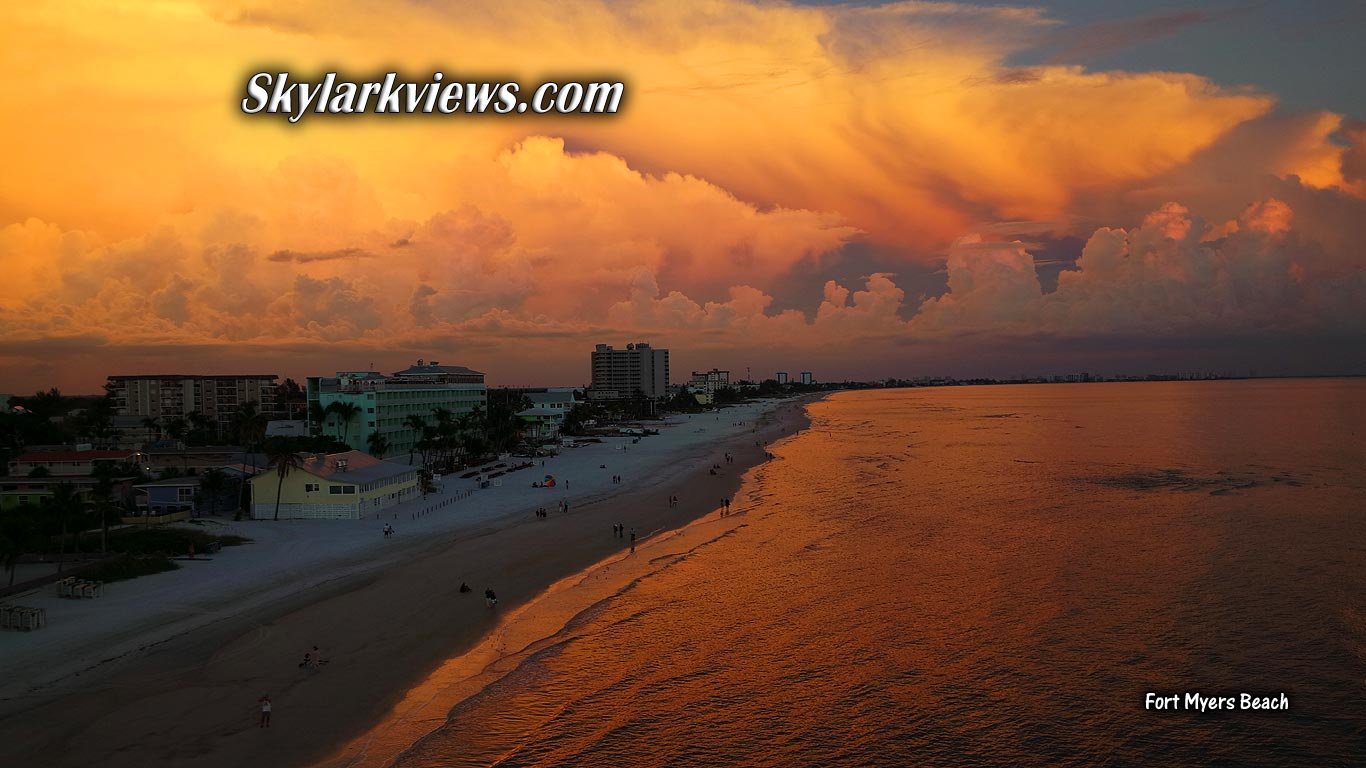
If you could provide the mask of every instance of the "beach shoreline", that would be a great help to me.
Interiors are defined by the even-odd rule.
[[[80,676],[4,701],[0,708],[0,734],[12,756],[48,765],[128,765],[193,760],[196,765],[309,765],[335,757],[340,749],[390,713],[409,690],[450,659],[474,647],[499,625],[500,619],[559,582],[597,564],[628,545],[610,532],[618,521],[645,534],[675,530],[715,510],[720,499],[734,495],[745,472],[766,460],[766,450],[754,444],[790,436],[806,425],[806,397],[777,403],[760,420],[672,457],[658,479],[635,478],[619,487],[576,499],[567,514],[550,505],[547,519],[535,518],[529,508],[492,517],[456,531],[448,531],[286,595],[156,642],[155,649],[123,654]],[[319,644],[330,664],[318,671],[296,668],[303,650]],[[275,703],[272,728],[256,728],[255,701],[267,693]],[[496,611],[486,608],[480,595],[486,586],[497,590],[501,603]],[[462,580],[474,590],[468,594],[456,593]],[[670,495],[681,497],[677,508],[666,504]],[[718,476],[709,476],[713,463],[724,467]]]

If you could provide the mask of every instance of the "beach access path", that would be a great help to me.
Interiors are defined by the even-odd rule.
[[[502,476],[503,485],[469,492],[474,482],[448,477],[441,492],[359,521],[221,521],[222,531],[248,536],[254,542],[181,564],[182,569],[110,585],[105,598],[79,601],[57,599],[53,589],[14,597],[11,602],[48,608],[49,626],[34,633],[0,633],[0,741],[9,756],[44,765],[141,765],[191,761],[198,765],[302,765],[322,758],[377,719],[423,676],[494,628],[498,612],[486,609],[480,596],[486,586],[498,591],[501,612],[621,548],[610,532],[616,521],[646,531],[684,524],[716,508],[719,499],[733,494],[744,471],[763,460],[765,452],[754,444],[789,435],[805,424],[801,400],[755,402],[715,413],[671,417],[654,437],[616,437],[568,450],[532,468]],[[276,706],[272,729],[255,729],[256,700],[268,693]],[[330,663],[322,670],[299,669],[302,654],[316,644]],[[547,473],[556,476],[555,488],[533,488]],[[539,506],[550,512],[542,521],[532,513]],[[391,538],[381,533],[386,522],[397,531]],[[679,495],[679,506],[668,507],[668,496]],[[717,477],[708,472],[714,463],[724,467]],[[474,591],[458,594],[462,580]]]

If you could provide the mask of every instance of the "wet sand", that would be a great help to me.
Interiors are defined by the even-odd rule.
[[[513,610],[557,582],[630,545],[611,535],[617,521],[643,532],[674,528],[715,510],[720,498],[733,496],[745,471],[765,459],[755,440],[771,441],[805,426],[804,400],[787,402],[749,431],[679,459],[681,470],[653,486],[628,483],[615,495],[536,519],[531,511],[506,524],[440,537],[418,544],[390,568],[342,578],[260,609],[172,639],[147,652],[112,661],[76,684],[10,701],[0,716],[0,745],[17,764],[117,767],[191,763],[197,766],[300,766],[326,759],[393,709],[407,691],[450,658],[473,646],[497,625],[499,613]],[[329,664],[317,672],[297,667],[305,649],[318,644]],[[257,728],[258,698],[268,693],[274,704],[272,728]],[[481,595],[486,586],[498,592],[499,609],[488,610]],[[708,474],[713,463],[724,465],[719,477]],[[666,505],[670,494],[680,498],[677,508]],[[473,589],[469,594],[457,592],[462,580]],[[723,463],[726,451],[734,455],[734,464]]]

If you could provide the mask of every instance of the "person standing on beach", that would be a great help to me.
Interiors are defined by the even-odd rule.
[[[271,700],[267,694],[258,700],[260,704],[260,722],[259,727],[264,728],[270,727],[272,708]]]
[[[630,551],[633,553],[635,549],[636,537],[636,532],[633,527],[630,534]]]

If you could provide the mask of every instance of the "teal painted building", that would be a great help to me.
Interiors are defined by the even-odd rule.
[[[410,415],[418,415],[434,426],[433,412],[439,408],[447,410],[456,418],[477,408],[487,409],[487,391],[483,373],[460,366],[444,366],[419,360],[417,364],[390,376],[375,372],[338,372],[337,377],[308,377],[306,389],[310,407],[310,432],[334,437],[361,451],[369,452],[368,435],[378,432],[388,444],[383,456],[397,459],[409,455],[422,435],[404,423]],[[356,407],[356,413],[348,422],[334,412],[315,422],[313,414],[320,408],[325,410],[334,403],[350,403]]]

